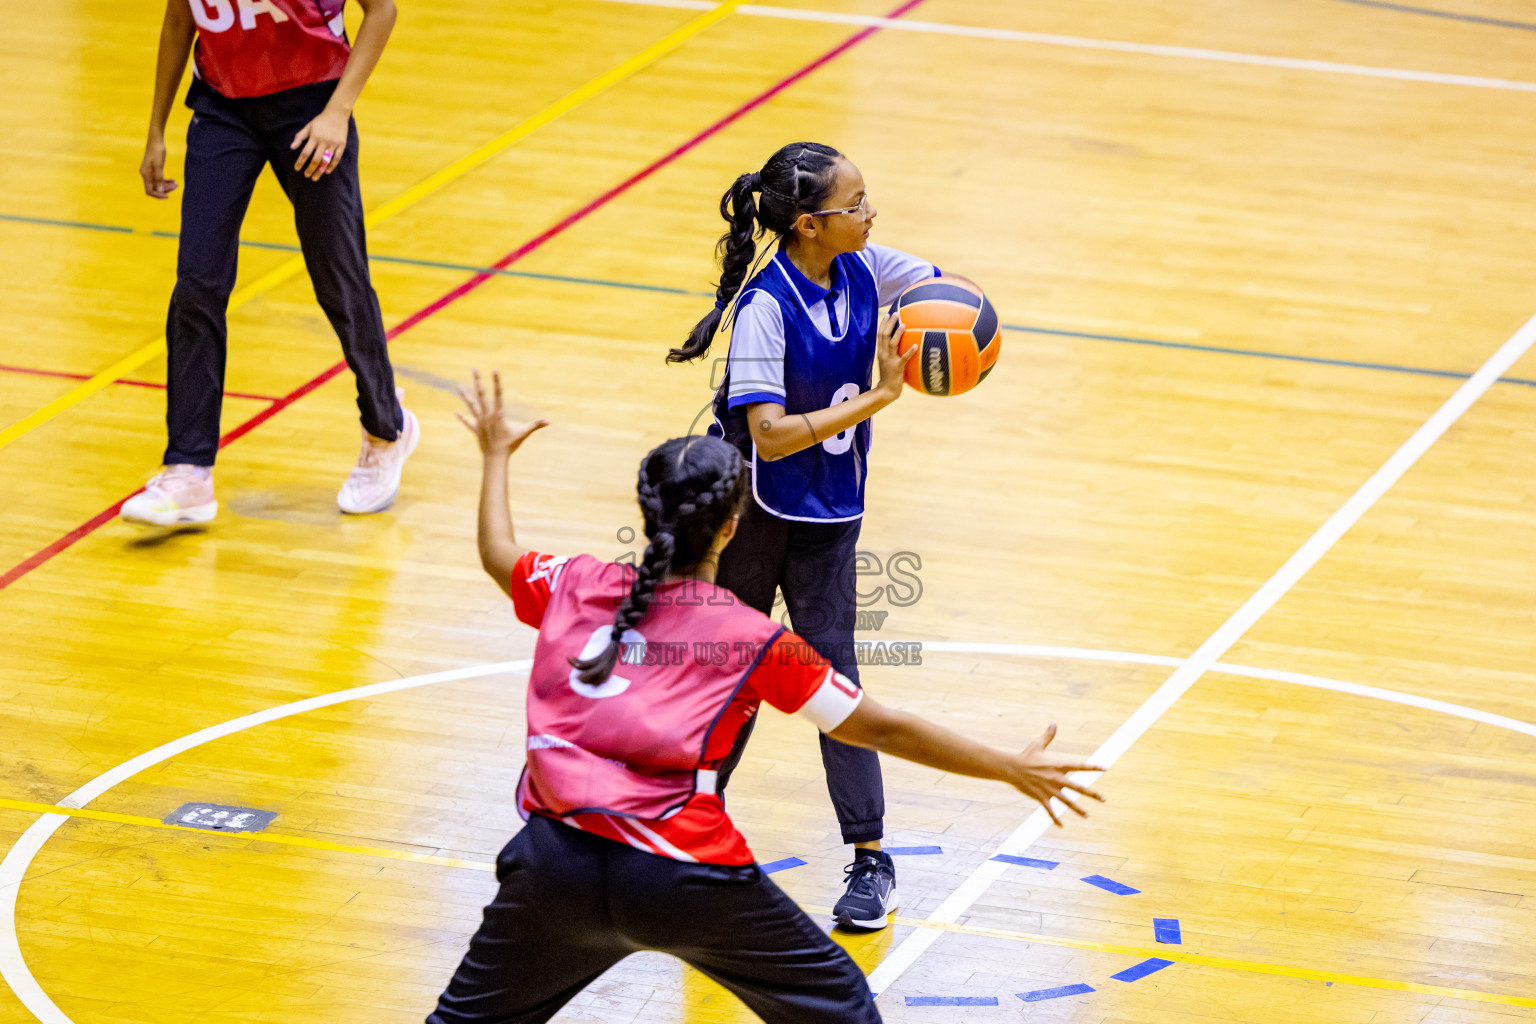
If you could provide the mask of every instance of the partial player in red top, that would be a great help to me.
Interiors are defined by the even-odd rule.
[[[358,515],[382,511],[395,499],[404,463],[419,441],[419,427],[395,385],[378,299],[370,282],[358,172],[358,135],[350,114],[389,38],[396,17],[395,0],[357,0],[363,14],[354,46],[347,38],[342,0],[167,0],[161,32],[149,133],[140,170],[146,195],[164,200],[179,186],[165,175],[167,151],[163,132],[190,53],[194,77],[185,102],[194,113],[188,128],[176,281],[167,318],[167,443],[161,472],[122,506],[123,519],[161,527],[211,521],[217,512],[212,473],[218,450],[227,343],[226,310],[236,277],[240,227],[258,176],[269,164],[294,209],[296,229],[318,301],[336,332],[356,381],[362,433],[361,454],[336,498],[341,511]]]
[[[865,1024],[881,1020],[864,977],[850,957],[759,869],[716,793],[715,778],[762,702],[803,717],[834,739],[959,774],[1008,782],[1055,816],[1053,798],[1083,816],[1068,790],[1103,799],[1067,774],[1100,769],[1048,753],[1055,726],[1018,755],[988,748],[911,715],[881,706],[796,638],[713,583],[719,556],[734,535],[750,479],[735,447],[719,439],[697,436],[668,440],[642,459],[637,490],[649,544],[638,568],[581,555],[565,558],[524,550],[515,539],[507,498],[507,457],[547,421],[513,424],[504,418],[499,375],[488,400],[476,375],[474,394],[462,392],[484,458],[479,520],[481,564],[539,634],[528,685],[526,765],[517,798],[528,823],[497,858],[499,890],[427,1024],[520,1024],[547,1021],[580,990],[631,952],[656,949],[677,956],[724,985],[769,1024]]]

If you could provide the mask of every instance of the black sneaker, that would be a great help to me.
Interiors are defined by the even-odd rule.
[[[881,851],[857,849],[855,861],[845,868],[847,889],[843,897],[837,901],[833,909],[834,920],[842,927],[875,930],[885,928],[888,923],[887,913],[897,906],[894,865],[889,855]]]

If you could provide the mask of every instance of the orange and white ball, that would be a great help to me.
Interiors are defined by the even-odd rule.
[[[916,345],[920,351],[905,367],[906,384],[931,395],[949,396],[964,393],[979,384],[995,365],[1001,346],[1000,323],[994,308],[978,286],[962,278],[939,277],[910,286],[898,297],[893,307],[904,327],[897,340],[898,353],[903,354]]]

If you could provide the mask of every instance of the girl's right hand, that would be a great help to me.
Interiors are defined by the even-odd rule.
[[[472,418],[458,412],[456,416],[476,438],[483,455],[509,457],[532,433],[549,425],[549,421],[543,419],[517,424],[510,422],[504,414],[502,388],[498,370],[493,372],[493,399],[488,402],[478,370],[473,370],[474,394],[469,393],[462,385],[457,389]]]
[[[178,186],[176,181],[164,178],[163,174],[166,157],[166,148],[163,137],[151,136],[147,142],[140,169],[146,194],[157,199],[166,199]]]
[[[901,318],[895,313],[891,313],[881,323],[877,332],[877,347],[876,356],[879,370],[878,381],[874,389],[883,393],[888,401],[893,401],[900,396],[904,387],[904,375],[906,364],[916,356],[919,346],[914,345],[903,355],[897,354],[897,338],[902,331]]]

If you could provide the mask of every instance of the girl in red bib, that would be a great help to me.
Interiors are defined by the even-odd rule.
[[[147,196],[166,200],[179,185],[165,176],[165,126],[190,53],[194,76],[185,104],[194,112],[188,129],[176,280],[167,317],[167,437],[162,470],[121,508],[124,520],[163,527],[212,521],[217,512],[212,473],[218,451],[227,344],[226,311],[236,277],[240,227],[258,177],[269,164],[294,210],[296,231],[318,301],[337,334],[356,383],[362,435],[360,457],[336,496],[342,513],[373,514],[390,506],[398,491],[404,463],[419,442],[419,425],[395,385],[378,298],[371,284],[358,173],[358,135],[350,113],[385,46],[396,17],[395,0],[357,0],[363,14],[355,46],[346,37],[342,0],[166,0],[148,137],[140,171]]]
[[[848,955],[762,872],[715,789],[716,772],[732,755],[762,702],[804,718],[835,739],[955,773],[1007,782],[1051,811],[1053,797],[1081,815],[1068,790],[1103,799],[1067,774],[1100,769],[1048,753],[1055,726],[1019,755],[992,749],[874,701],[794,635],[712,583],[719,556],[734,534],[750,480],[735,447],[719,439],[697,436],[668,440],[642,459],[637,490],[649,544],[636,569],[582,555],[566,558],[525,550],[515,540],[507,499],[507,457],[547,421],[513,425],[504,418],[499,375],[489,401],[476,377],[475,394],[463,393],[484,459],[478,533],[482,565],[513,602],[518,618],[539,630],[528,686],[526,766],[517,793],[526,825],[496,861],[499,890],[428,1024],[521,1024],[547,1021],[584,987],[632,952],[656,949],[679,957],[726,987],[769,1024],[859,1024],[881,1020],[863,975]]]

